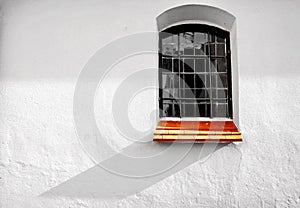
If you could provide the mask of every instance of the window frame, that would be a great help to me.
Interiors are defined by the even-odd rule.
[[[215,26],[205,24],[197,23],[182,23],[184,24],[179,24],[171,26],[159,32],[159,43],[158,58],[159,70],[158,74],[159,88],[159,95],[158,100],[160,112],[159,113],[159,118],[166,120],[170,119],[171,120],[175,119],[186,120],[208,120],[206,119],[222,120],[226,119],[233,120],[234,115],[233,114],[233,89],[232,74],[231,47],[230,32]],[[211,111],[209,117],[200,117],[202,116],[194,117],[182,117],[178,116],[168,117],[163,116],[163,101],[162,96],[163,98],[162,74],[162,61],[163,57],[162,50],[162,36],[167,33],[172,34],[178,34],[184,32],[199,32],[209,34],[218,35],[224,37],[226,40],[226,61],[228,92],[228,98],[227,102],[228,108],[228,117],[213,117]],[[212,103],[210,100],[210,106]]]

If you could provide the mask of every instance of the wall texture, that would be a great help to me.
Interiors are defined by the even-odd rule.
[[[296,0],[250,1],[227,0],[199,1],[132,1],[60,0],[9,0],[1,2],[0,103],[0,207],[8,208],[23,207],[189,207],[300,207],[300,151],[299,129],[300,125],[300,88],[299,60],[300,49],[298,20],[300,19],[300,2]],[[187,3],[207,4],[227,10],[237,17],[237,45],[238,51],[240,128],[246,141],[239,144],[233,144],[220,148],[208,157],[194,162],[151,184],[146,188],[133,194],[100,198],[92,194],[84,197],[39,196],[45,192],[96,165],[83,148],[76,134],[73,117],[73,97],[77,78],[84,65],[96,51],[117,38],[134,33],[156,30],[156,16],[168,8]],[[109,109],[111,97],[119,80],[111,76],[104,92],[100,88],[96,97],[95,113],[98,127],[104,129],[113,149],[119,151],[131,143],[116,133]],[[144,129],[149,128],[149,116],[142,116],[151,113],[156,95],[151,91],[145,91],[135,97],[130,105],[128,115],[133,126]],[[157,59],[148,56],[142,59],[138,57],[132,62],[155,68]],[[102,103],[96,98],[102,92],[106,102]],[[101,152],[103,158],[107,158],[110,154]],[[124,63],[123,67],[137,67]]]

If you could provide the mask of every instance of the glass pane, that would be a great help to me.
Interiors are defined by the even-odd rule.
[[[214,88],[213,90],[212,88],[212,98],[215,99],[226,99],[227,97],[227,89],[218,89]]]
[[[176,73],[180,72],[179,71],[179,59],[173,59],[173,71]]]
[[[220,74],[220,80],[218,80],[219,82],[218,83],[218,87],[221,88],[227,88],[228,87],[227,74]]]
[[[204,88],[206,87],[205,83],[206,79],[206,77],[209,77],[209,75],[197,74],[195,76],[195,88]]]
[[[180,53],[184,55],[194,55],[194,33],[192,32],[187,32],[183,33],[180,33],[180,40],[179,38],[180,44]]]
[[[171,89],[164,89],[163,92],[163,98],[173,98],[173,90]]]
[[[194,117],[195,115],[195,107],[196,105],[192,103],[193,104],[185,104],[184,107],[185,108],[184,113],[185,111],[184,116],[187,117]]]
[[[205,99],[209,99],[209,95],[207,90],[205,89],[195,89],[195,97],[198,98]]]
[[[221,43],[225,43],[225,38],[221,37],[217,37],[217,42]]]
[[[225,44],[217,44],[217,55],[220,56],[225,56]]]
[[[218,58],[217,61],[217,71],[220,72],[226,72],[227,70],[226,69],[226,65],[225,58]]]
[[[171,107],[172,109],[172,102],[170,102],[164,101],[163,106],[163,110],[162,108],[163,112],[163,116],[166,117],[172,116]]]
[[[216,45],[214,44],[210,44],[210,48],[209,46],[210,51],[210,55],[215,56],[216,54],[216,49],[215,51]]]
[[[178,51],[178,36],[176,35],[171,35],[167,37],[162,40],[162,53],[163,55],[167,55],[171,56],[174,55],[175,52]],[[168,35],[167,33],[166,35]]]
[[[185,85],[182,87],[189,88],[194,88],[194,75],[192,74],[184,74],[183,78],[185,82]]]
[[[165,72],[172,72],[172,59],[170,58],[163,58],[162,61],[162,67]]]
[[[228,115],[228,110],[227,103],[213,103],[213,105],[212,110],[213,108],[212,115],[214,117],[227,117]]]
[[[209,117],[210,115],[210,106],[209,102],[207,102],[203,104],[203,103],[197,105],[196,108],[196,115],[198,116],[205,117]]]
[[[195,71],[198,72],[206,72],[206,59],[195,59]]]
[[[194,71],[194,59],[184,59],[184,72],[189,72],[193,73]]]
[[[212,86],[210,87],[219,88],[226,88],[228,87],[227,78],[227,74],[221,73],[216,73],[218,74],[213,74],[212,77]]]
[[[162,78],[162,86],[160,87],[164,88],[168,88],[167,81],[167,75],[164,75],[163,73]]]
[[[218,96],[218,98],[225,99],[227,98],[227,89],[219,89],[217,90]]]
[[[195,45],[198,45],[202,43],[206,43],[207,41],[207,34],[205,33],[195,32],[194,36],[195,35],[194,41]]]
[[[175,101],[164,101],[163,106],[163,116],[166,117],[180,117],[180,111],[179,104]]]
[[[182,94],[182,98],[191,99],[195,99],[194,90],[195,89],[183,89],[181,90]]]
[[[195,55],[200,55],[205,56],[206,55],[205,44],[198,44],[200,45],[196,45],[195,48]]]

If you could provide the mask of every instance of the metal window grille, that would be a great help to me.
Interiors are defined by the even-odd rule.
[[[159,46],[159,87],[160,85],[159,95],[160,117],[223,117],[232,118],[231,66],[230,59],[230,47],[229,32],[220,29],[212,26],[193,24],[186,24],[172,27],[160,33]]]

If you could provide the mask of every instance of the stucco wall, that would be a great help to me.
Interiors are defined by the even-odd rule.
[[[299,158],[300,140],[298,130],[300,126],[300,91],[299,60],[300,48],[298,22],[300,18],[300,2],[295,0],[258,1],[217,0],[211,1],[114,1],[44,0],[40,1],[20,0],[1,1],[0,133],[0,207],[179,207],[300,207],[300,171]],[[88,196],[74,196],[69,198],[59,194],[52,196],[38,196],[96,165],[84,149],[77,136],[73,116],[73,98],[77,78],[87,62],[100,48],[120,37],[134,33],[156,30],[156,16],[167,9],[184,3],[194,3],[207,4],[229,11],[237,18],[237,46],[238,52],[240,129],[243,133],[244,143],[232,144],[218,149],[209,156],[186,164],[155,180],[148,179],[148,185],[133,194],[113,195],[100,197],[87,190]],[[106,80],[106,88],[100,88],[97,93],[95,103],[95,113],[98,127],[103,130],[109,143],[114,150],[119,151],[131,144],[116,131],[110,112],[112,95],[121,78],[112,76]],[[142,129],[150,128],[149,116],[156,104],[156,94],[146,90],[135,97],[130,104],[128,115],[133,126]],[[156,67],[157,61],[155,56],[146,55],[128,60],[115,67],[123,68]],[[100,151],[100,159],[109,158],[110,152]],[[133,186],[130,181],[119,186]],[[152,144],[149,148],[160,148]],[[103,103],[100,94],[106,98]]]

